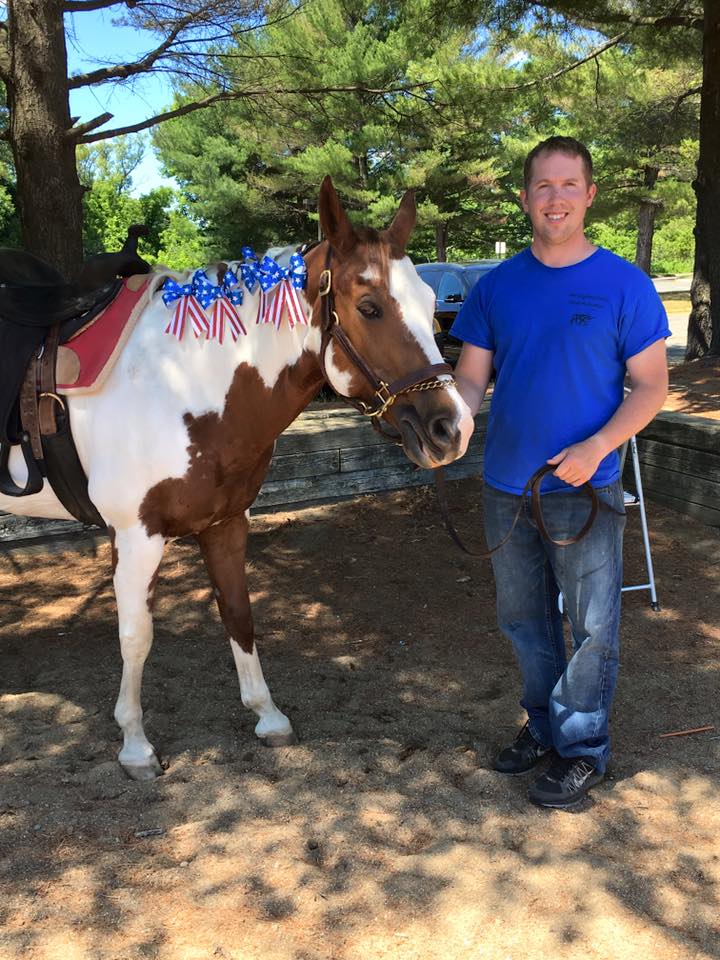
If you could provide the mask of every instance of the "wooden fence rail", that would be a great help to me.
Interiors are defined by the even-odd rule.
[[[294,508],[363,494],[432,483],[432,471],[414,468],[400,449],[380,439],[367,421],[350,408],[318,403],[310,407],[278,440],[269,473],[252,511],[256,513],[285,506]],[[711,525],[720,525],[720,422],[682,414],[662,413],[639,435],[638,446],[645,497],[660,502]],[[0,543],[47,536],[60,536],[83,529],[80,524],[68,521],[31,520],[0,515]],[[464,459],[446,469],[449,480],[481,474],[487,419],[487,403],[476,419],[476,429]],[[631,458],[627,458],[624,482],[627,489],[633,489]]]
[[[638,451],[643,489],[646,497],[664,504],[710,525],[720,525],[720,421],[680,413],[662,412],[638,437]],[[628,489],[635,489],[629,457],[626,463],[624,480]]]

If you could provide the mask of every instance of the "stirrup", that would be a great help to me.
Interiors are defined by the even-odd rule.
[[[24,431],[21,436],[20,443],[28,473],[27,480],[24,487],[18,485],[11,477],[8,466],[11,445],[6,443],[0,443],[0,494],[11,497],[22,497],[40,492],[43,488],[44,480],[32,450],[29,434]]]

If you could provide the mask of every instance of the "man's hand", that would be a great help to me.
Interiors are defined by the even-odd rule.
[[[584,441],[565,448],[547,461],[548,464],[557,465],[557,469],[552,474],[566,483],[576,487],[581,486],[593,476],[605,454],[601,441],[594,436]]]

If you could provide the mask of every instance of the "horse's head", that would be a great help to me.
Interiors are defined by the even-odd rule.
[[[390,227],[382,231],[352,226],[329,177],[325,178],[320,190],[319,217],[327,241],[309,255],[308,293],[314,304],[313,324],[323,332],[320,353],[326,379],[340,395],[353,399],[362,410],[386,421],[383,432],[401,441],[407,457],[422,467],[434,467],[452,462],[464,453],[473,427],[469,409],[457,393],[448,368],[438,367],[443,361],[433,337],[434,293],[419,277],[404,250],[416,219],[414,195],[408,190]]]

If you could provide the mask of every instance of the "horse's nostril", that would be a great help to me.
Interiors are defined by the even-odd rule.
[[[431,421],[430,426],[430,434],[433,441],[443,444],[447,444],[452,441],[456,432],[451,421],[444,416],[438,416]]]

